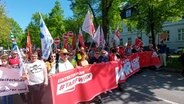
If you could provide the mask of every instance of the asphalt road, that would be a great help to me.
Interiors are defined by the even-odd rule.
[[[143,71],[134,75],[127,80],[126,83],[121,84],[121,89],[122,87],[123,91],[121,91],[117,89],[112,90],[112,92],[109,92],[105,94],[101,94],[102,102],[104,104],[184,104],[184,79],[180,74],[171,72],[163,71],[156,71],[145,69],[143,69]],[[15,96],[14,97],[14,104],[23,104],[20,98],[21,97],[17,95]],[[44,100],[43,99],[44,104],[47,102],[48,104],[48,101]],[[96,103],[94,102],[90,102],[89,104]]]
[[[137,74],[128,79],[126,83],[122,84],[121,86],[123,90],[122,92],[118,91],[119,90],[114,90],[113,93],[110,93],[109,96],[102,97],[103,101],[104,104],[184,104],[184,79],[180,74],[171,72],[163,71],[159,71],[145,70],[144,68],[143,72]]]

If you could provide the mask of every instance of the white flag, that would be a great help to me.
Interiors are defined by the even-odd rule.
[[[101,28],[100,34],[101,32],[100,39],[100,43],[103,47],[104,49],[105,45],[105,42],[106,44],[104,37],[104,33],[102,27]]]
[[[86,15],[85,19],[82,26],[82,30],[86,32],[87,33],[89,33],[93,38],[93,36],[95,32],[94,23],[93,25],[92,17],[89,11],[88,11]]]
[[[52,51],[52,49],[53,39],[47,27],[46,26],[44,21],[43,20],[41,15],[40,14],[41,19],[40,17],[40,34],[41,40],[42,54],[42,58],[47,60],[49,56]]]
[[[119,27],[117,27],[117,30],[116,28],[114,38],[115,44],[117,47],[120,43],[120,38]]]
[[[99,25],[96,32],[95,33],[93,39],[94,41],[97,45],[98,48],[100,44],[100,40],[101,34],[100,36],[101,32],[100,33],[101,29],[100,31],[100,25]]]

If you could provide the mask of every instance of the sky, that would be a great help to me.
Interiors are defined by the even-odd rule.
[[[54,7],[55,3],[56,0],[3,0],[5,4],[5,9],[8,17],[10,17],[14,19],[20,26],[23,30],[27,27],[31,20],[32,14],[36,12],[40,12],[44,14],[46,14],[50,13],[52,8]],[[67,0],[60,0],[61,6],[61,7],[64,11],[64,14],[65,18],[70,17],[73,15],[73,14],[69,6],[70,4],[71,3]]]

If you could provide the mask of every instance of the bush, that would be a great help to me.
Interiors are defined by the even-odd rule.
[[[173,68],[177,71],[181,71],[182,67],[182,66],[178,59],[179,57],[179,55],[172,55],[168,57],[167,64],[169,68]]]

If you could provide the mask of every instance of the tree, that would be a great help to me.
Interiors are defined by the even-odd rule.
[[[0,25],[1,23],[0,28],[0,38],[1,36],[0,41],[1,46],[8,48],[9,46],[8,45],[10,30],[10,25],[8,20],[8,16],[7,18],[4,8],[4,5],[0,3]]]
[[[22,41],[26,46],[26,42],[28,31],[30,34],[32,44],[36,47],[41,47],[40,31],[40,16],[39,12],[37,12],[33,14],[31,20],[31,21],[28,25],[28,26],[25,31],[25,36],[23,40]],[[46,19],[47,21],[48,17],[49,16],[42,14],[41,14],[44,21],[45,21],[46,25],[47,25]]]
[[[12,18],[9,18],[6,16],[4,4],[0,4],[0,25],[1,23],[0,28],[0,37],[1,35],[0,42],[1,46],[6,47],[4,48],[9,48],[11,46],[12,42],[10,36],[10,35],[12,32],[15,37],[19,45],[20,45],[19,39],[20,41],[23,33],[22,29],[18,23]]]
[[[144,30],[148,33],[151,33],[152,40],[152,44],[156,47],[155,40],[155,34],[160,33],[158,32],[162,31],[162,26],[164,22],[171,21],[175,21],[182,17],[184,9],[183,5],[184,1],[180,0],[148,0],[150,1],[144,0],[138,0],[140,1],[134,0],[127,0],[128,3],[135,7],[138,12],[137,11],[137,15],[134,15],[128,19],[128,22],[136,22],[137,25],[136,25],[138,29]]]
[[[61,37],[61,35],[65,32],[64,21],[64,11],[62,9],[59,1],[56,1],[55,4],[55,6],[54,6],[49,14],[48,21],[47,19],[48,26],[47,26],[53,38],[54,37]]]
[[[12,34],[15,36],[18,46],[22,47],[20,46],[22,46],[22,42],[21,41],[23,37],[24,33],[23,35],[23,31],[19,24],[12,18],[9,18],[10,29]],[[11,44],[11,41],[10,42]]]
[[[47,27],[53,38],[56,37],[61,37],[62,33],[66,32],[65,31],[64,22],[63,10],[61,9],[60,2],[58,1],[56,1],[54,6],[51,11],[48,15],[46,14],[41,14],[44,21]],[[40,47],[41,45],[40,34],[39,36],[40,32],[40,16],[38,12],[32,15],[32,17],[31,21],[26,29],[26,37],[28,32],[29,31],[31,38],[32,44],[36,47]]]
[[[66,31],[71,31],[75,33],[78,33],[79,29],[80,25],[79,27],[78,20],[74,18],[69,18],[64,20],[65,28]]]
[[[94,22],[96,27],[100,24],[102,24],[102,26],[106,40],[107,38],[107,34],[109,30],[109,26],[113,27],[114,30],[120,23],[121,19],[119,13],[120,15],[120,10],[119,5],[121,4],[122,0],[90,0],[70,0],[71,2],[71,9],[73,10],[74,14],[74,16],[82,20],[86,17],[84,17],[87,12],[87,10],[90,10],[92,13],[94,18]],[[82,24],[82,23],[83,22],[79,23]]]

